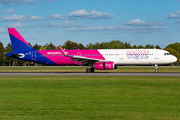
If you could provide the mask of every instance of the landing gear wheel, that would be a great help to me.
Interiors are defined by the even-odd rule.
[[[86,70],[87,73],[90,73],[91,71],[90,67],[89,69],[88,67]]]
[[[96,70],[93,68],[87,68],[86,71],[88,73],[92,73]]]
[[[95,70],[94,68],[91,68],[91,69],[92,74]]]
[[[154,71],[157,73],[160,71],[157,69]]]

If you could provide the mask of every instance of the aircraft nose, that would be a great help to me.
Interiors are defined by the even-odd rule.
[[[178,59],[174,56],[172,56],[171,60],[172,62],[176,62],[177,60]]]

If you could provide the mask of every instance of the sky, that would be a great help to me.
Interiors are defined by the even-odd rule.
[[[19,32],[25,39],[25,40],[33,45],[37,44],[40,45],[44,45],[52,42],[55,46],[62,45],[68,40],[73,41],[77,43],[81,43],[85,46],[90,43],[94,44],[98,42],[108,42],[114,40],[119,40],[122,42],[128,42],[132,45],[142,45],[144,46],[148,44],[156,46],[159,45],[162,49],[168,45],[176,42],[180,43],[180,0],[0,0],[0,41],[4,44],[4,48],[10,41],[9,36],[6,28],[16,28]]]

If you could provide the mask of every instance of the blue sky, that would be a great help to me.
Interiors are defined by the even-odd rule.
[[[7,28],[16,28],[25,39],[33,45],[35,44],[44,45],[51,42],[55,45],[63,45],[66,40],[71,40],[78,43],[86,44],[100,42],[107,42],[113,40],[119,40],[123,42],[128,42],[132,45],[145,45],[149,44],[158,45],[163,48],[172,43],[180,42],[180,0],[0,0],[0,41],[6,46],[10,42],[9,37],[7,32]]]

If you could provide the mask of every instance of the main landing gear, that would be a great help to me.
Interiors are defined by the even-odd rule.
[[[88,73],[92,73],[96,70],[93,68],[87,68],[86,71]]]
[[[159,72],[158,68],[158,65],[156,63],[155,66],[155,72],[158,73]]]
[[[87,66],[89,66],[86,70],[87,73],[93,73],[95,70],[93,66],[93,63],[91,63]]]

